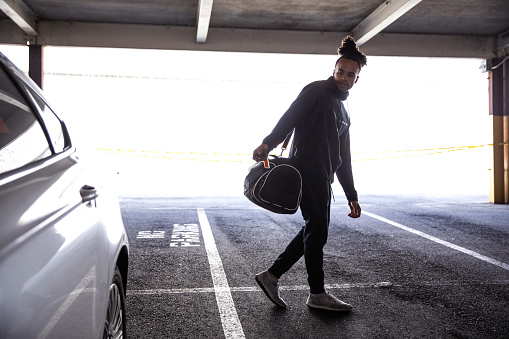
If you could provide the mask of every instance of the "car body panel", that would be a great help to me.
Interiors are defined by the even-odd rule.
[[[66,134],[68,144],[65,150],[19,168],[0,174],[0,338],[102,338],[108,300],[109,287],[120,256],[126,257],[128,243],[115,191],[107,184],[112,180],[93,170],[94,165],[81,160]],[[42,126],[46,123],[32,96],[41,96],[36,100],[43,100],[41,91],[27,78],[0,54],[0,60],[5,68],[11,71],[12,81],[17,81],[21,92],[24,86],[30,86],[31,95],[24,95],[35,114],[39,117]],[[123,278],[127,277],[127,262],[122,262]],[[62,123],[62,133],[67,134],[65,127]]]

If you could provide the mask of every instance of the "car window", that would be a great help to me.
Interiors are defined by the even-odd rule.
[[[35,161],[48,157],[52,154],[47,139],[39,122],[24,98],[2,68],[0,66],[0,174],[18,168]]]
[[[66,146],[64,134],[62,128],[61,122],[54,113],[51,109],[39,95],[32,90],[32,89],[25,85],[26,89],[32,97],[33,101],[36,103],[40,110],[40,112],[55,151],[55,153],[59,153],[65,150]]]

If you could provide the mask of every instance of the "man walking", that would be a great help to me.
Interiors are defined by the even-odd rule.
[[[338,299],[324,289],[323,249],[327,241],[330,216],[331,188],[335,173],[343,188],[350,208],[349,217],[360,218],[361,210],[354,185],[351,162],[349,129],[350,123],[349,115],[342,102],[348,97],[349,91],[358,80],[361,68],[367,64],[366,56],[360,52],[353,38],[348,37],[343,40],[338,52],[340,56],[336,63],[333,75],[326,80],[313,82],[307,85],[280,119],[273,130],[253,152],[253,159],[258,162],[267,159],[269,152],[280,144],[295,127],[294,145],[298,143],[299,147],[296,151],[296,167],[300,170],[303,182],[300,208],[305,222],[301,230],[277,258],[269,269],[256,275],[255,279],[270,300],[280,307],[287,307],[285,301],[280,297],[278,287],[280,277],[285,273],[304,255],[310,292],[307,302],[308,307],[339,311],[350,311],[352,306]],[[308,125],[309,118],[318,109],[318,115],[312,126]],[[300,140],[304,130],[311,129],[305,140]]]

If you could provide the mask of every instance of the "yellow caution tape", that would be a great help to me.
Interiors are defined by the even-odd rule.
[[[251,153],[219,152],[201,152],[189,151],[191,152],[175,151],[143,150],[112,148],[97,148],[98,151],[114,155],[147,158],[151,158],[171,160],[192,161],[200,161],[214,163],[252,163]],[[484,144],[480,145],[443,147],[435,148],[429,148],[413,150],[399,150],[385,151],[363,152],[352,153],[352,161],[368,161],[388,159],[393,159],[409,157],[426,156],[450,152],[461,151],[485,147],[491,147],[495,144]],[[508,145],[508,143],[497,143],[496,146],[503,146]]]

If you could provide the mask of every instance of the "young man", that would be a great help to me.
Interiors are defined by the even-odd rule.
[[[255,279],[270,300],[280,307],[287,307],[285,301],[280,297],[278,288],[279,278],[291,268],[300,258],[304,256],[310,290],[310,294],[307,300],[308,307],[339,311],[350,311],[352,306],[339,300],[324,289],[323,248],[327,241],[330,214],[331,188],[335,173],[343,188],[350,208],[349,217],[358,218],[362,214],[352,174],[349,130],[350,122],[349,115],[342,103],[348,96],[348,92],[358,80],[361,68],[366,65],[366,56],[360,52],[353,38],[347,37],[342,41],[342,45],[338,50],[340,57],[336,63],[333,75],[326,80],[314,82],[306,86],[281,118],[273,130],[253,152],[253,160],[262,161],[268,157],[268,153],[283,141],[288,134],[295,128],[294,145],[298,143],[296,166],[300,171],[303,179],[302,197],[300,207],[305,223],[301,230],[278,257],[269,269],[256,275]],[[320,112],[311,127],[307,122],[316,109]],[[306,128],[312,129],[305,140],[299,140]]]

